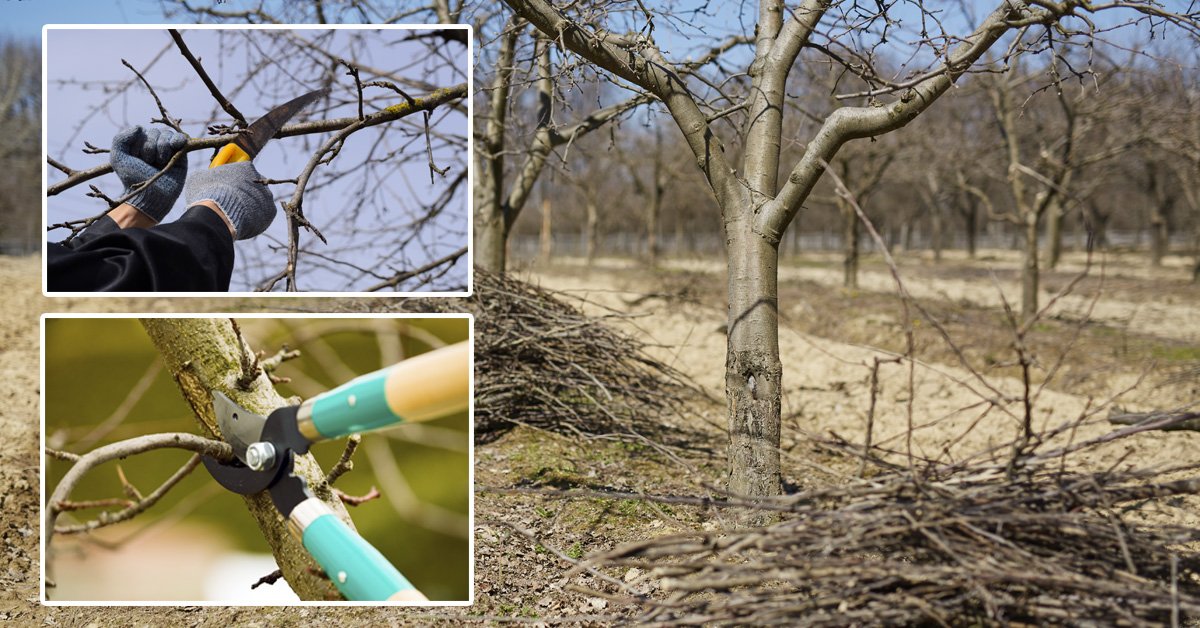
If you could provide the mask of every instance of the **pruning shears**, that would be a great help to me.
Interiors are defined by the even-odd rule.
[[[429,420],[469,408],[470,350],[467,342],[460,342],[403,361],[395,365],[361,376],[298,405],[278,408],[265,418],[242,407],[220,392],[213,393],[213,406],[221,433],[233,449],[235,459],[226,464],[206,456],[201,460],[210,473],[224,488],[246,496],[267,490],[276,508],[287,521],[289,531],[298,539],[348,601],[422,601],[426,599],[380,552],[345,524],[322,500],[313,496],[303,478],[294,474],[294,456],[306,454],[312,443],[399,424]]]
[[[329,89],[321,89],[307,93],[274,108],[240,132],[235,140],[220,149],[210,164],[210,169],[224,164],[252,160],[273,137],[281,130],[285,123],[310,104],[329,93]]]

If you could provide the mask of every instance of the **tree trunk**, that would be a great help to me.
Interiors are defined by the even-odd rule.
[[[1196,231],[1194,239],[1195,255],[1193,263],[1192,274],[1191,279],[1192,283],[1200,283],[1200,224],[1197,224]]]
[[[541,227],[539,237],[539,256],[543,265],[548,264],[552,256],[552,223],[551,202],[544,194],[541,203]]]
[[[480,155],[476,160],[476,181],[472,192],[474,196],[473,237],[473,264],[496,273],[504,272],[506,264],[507,227],[500,195],[500,190],[503,162],[498,159],[484,159]]]
[[[221,439],[212,407],[212,393],[220,390],[248,409],[266,416],[273,410],[289,403],[276,392],[266,375],[260,372],[246,391],[237,389],[234,383],[241,373],[240,358],[242,351],[249,351],[234,332],[229,319],[146,318],[141,321],[206,435]],[[247,508],[259,527],[290,587],[303,600],[342,599],[330,580],[314,574],[319,567],[304,548],[290,533],[267,493],[261,493],[244,497]],[[324,480],[325,475],[311,454],[296,457],[296,472],[306,480],[310,489],[353,529],[353,525],[341,501],[334,496]]]
[[[646,221],[646,251],[648,264],[653,267],[657,265],[660,252],[660,247],[658,233],[665,182],[662,176],[661,167],[656,161],[654,180],[651,191],[651,198],[647,208]]]
[[[1161,267],[1163,259],[1167,255],[1169,234],[1167,219],[1160,201],[1153,204],[1150,220],[1151,244],[1151,265],[1155,267]]]
[[[590,195],[586,201],[586,264],[589,269],[593,266],[597,250],[598,226],[598,211],[597,204]]]
[[[933,250],[935,264],[941,262],[944,245],[943,210],[943,206],[939,198],[935,197],[931,207],[931,246]]]
[[[682,215],[675,220],[675,230],[673,244],[673,253],[677,256],[681,256],[685,253],[684,240],[684,225]]]
[[[1037,313],[1038,305],[1039,269],[1038,260],[1038,236],[1039,226],[1038,213],[1031,211],[1027,211],[1024,216],[1025,226],[1025,245],[1022,278],[1022,288],[1021,321],[1028,321]]]
[[[966,236],[966,245],[969,258],[973,260],[977,255],[977,242],[978,228],[977,224],[978,218],[978,211],[976,207],[969,207],[964,216]]]
[[[778,249],[766,239],[752,230],[753,212],[737,212],[741,218],[727,225],[728,253],[728,328],[726,371],[726,393],[730,439],[730,466],[729,489],[733,494],[757,497],[777,495],[781,492],[780,456],[781,364],[779,359],[777,297]]]
[[[490,271],[501,273],[505,270],[507,254],[506,248],[507,242],[507,230],[503,216],[488,215],[487,209],[475,211],[474,238],[474,264]]]
[[[1065,214],[1063,205],[1059,196],[1055,195],[1047,207],[1047,223],[1046,227],[1047,251],[1046,268],[1051,269],[1056,268],[1060,260],[1062,251],[1062,230]]]
[[[844,219],[843,230],[843,287],[853,289],[858,288],[859,246],[859,223],[857,215],[849,204],[839,199],[838,205]]]

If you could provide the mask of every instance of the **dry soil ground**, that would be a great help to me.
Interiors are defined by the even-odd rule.
[[[564,575],[574,559],[622,542],[676,531],[723,526],[732,514],[614,499],[555,499],[545,491],[602,489],[667,494],[708,494],[723,481],[723,446],[724,274],[719,261],[670,261],[654,271],[627,260],[600,260],[591,270],[575,259],[519,271],[530,280],[588,299],[591,308],[632,314],[623,325],[652,346],[650,351],[706,387],[717,401],[698,400],[687,411],[698,435],[693,447],[666,454],[648,447],[598,439],[584,443],[575,438],[518,429],[477,450],[475,606],[416,613],[408,609],[334,608],[266,609],[149,607],[98,612],[90,608],[41,608],[38,600],[37,317],[44,310],[262,309],[264,305],[200,302],[49,301],[38,296],[36,259],[0,259],[0,280],[10,289],[0,326],[3,339],[0,420],[0,523],[7,562],[0,570],[0,616],[27,625],[315,625],[328,622],[367,625],[517,618],[571,617],[583,622],[616,609],[607,601],[572,590],[593,584],[592,576]],[[905,331],[911,327],[918,363],[911,371],[895,364],[882,364],[873,443],[903,455],[911,399],[913,455],[948,461],[1012,439],[1018,429],[1023,388],[999,294],[1016,295],[1016,259],[1004,252],[988,252],[981,260],[950,259],[939,265],[914,257],[901,262],[907,288],[928,316],[900,304],[888,270],[874,261],[865,265],[859,290],[842,290],[835,260],[814,256],[787,261],[780,272],[781,350],[784,365],[785,473],[791,487],[831,482],[856,468],[855,460],[813,443],[809,435],[861,444],[864,434],[872,362],[905,350]],[[1183,406],[1200,398],[1200,288],[1187,283],[1183,259],[1152,273],[1139,258],[1114,256],[1097,265],[1030,331],[1035,425],[1042,428],[1090,417],[1070,438],[1084,439],[1113,429],[1104,419],[1112,406],[1132,411]],[[1200,433],[1152,431],[1098,450],[1081,461],[1089,465],[1153,465],[1194,460],[1200,451]],[[1068,285],[1083,266],[1083,259],[1069,258],[1063,269],[1045,277],[1051,291]],[[1196,502],[1185,500],[1157,517],[1198,526]],[[637,582],[639,573],[612,574]],[[955,342],[948,345],[938,327]]]

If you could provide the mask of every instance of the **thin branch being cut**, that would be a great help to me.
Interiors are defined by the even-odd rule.
[[[169,34],[176,44],[181,53],[196,71],[199,76],[214,98],[222,108],[227,113],[237,121],[238,125],[244,128],[248,125],[246,117],[223,94],[211,79],[201,63],[192,53],[184,41],[178,30],[174,29],[168,29]]]

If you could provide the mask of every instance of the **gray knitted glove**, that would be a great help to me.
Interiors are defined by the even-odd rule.
[[[136,126],[122,131],[113,138],[109,162],[125,187],[120,197],[127,196],[135,185],[149,180],[167,165],[173,155],[186,144],[188,136],[168,128]],[[183,153],[175,162],[171,168],[126,201],[156,221],[160,221],[166,216],[182,190],[187,173],[187,156]]]
[[[277,210],[268,187],[259,181],[264,178],[255,168],[251,161],[228,164],[192,173],[186,182],[185,199],[189,206],[204,200],[212,200],[221,208],[235,228],[237,239],[248,239],[258,235],[267,229],[275,217]]]

